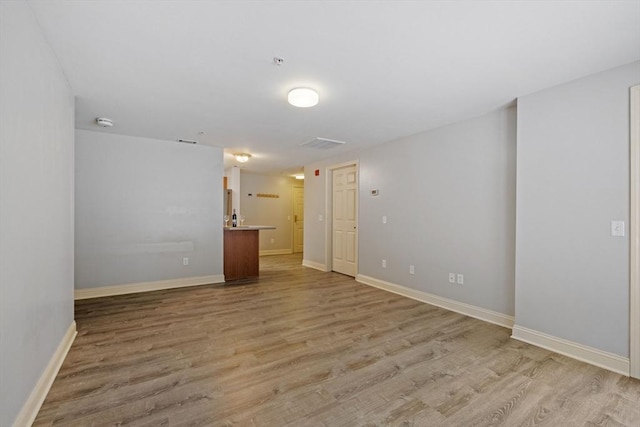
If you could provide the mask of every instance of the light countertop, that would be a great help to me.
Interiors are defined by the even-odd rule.
[[[230,227],[224,227],[224,230],[233,231],[254,230],[276,229],[276,227],[274,226],[262,225],[242,225],[244,226]]]

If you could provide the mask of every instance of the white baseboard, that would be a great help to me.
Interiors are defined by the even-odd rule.
[[[512,338],[521,341],[585,362],[620,374],[628,376],[630,364],[629,359],[618,355],[580,344],[517,325],[512,329]]]
[[[513,327],[514,321],[514,317],[483,308],[460,302],[428,293],[370,277],[359,274],[356,277],[356,281],[423,302],[443,308],[491,323],[508,328]]]
[[[302,265],[304,266],[318,270],[325,272],[327,272],[328,271],[326,265],[312,261],[304,259],[303,258]]]
[[[289,254],[293,253],[291,249],[287,249],[282,249],[264,250],[260,250],[259,252],[259,256],[281,255]]]
[[[128,284],[106,286],[94,288],[87,288],[75,289],[74,296],[75,300],[134,293],[154,291],[168,289],[211,284],[216,283],[224,283],[224,275],[211,275],[209,276],[191,277],[176,279]]]
[[[14,427],[31,426],[37,415],[50,389],[61,366],[77,334],[76,326],[76,322],[72,321],[46,367],[21,410],[13,424]]]

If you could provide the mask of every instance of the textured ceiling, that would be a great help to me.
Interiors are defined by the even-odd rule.
[[[170,140],[185,139],[225,148],[225,166],[236,164],[230,153],[243,150],[254,157],[242,167],[251,172],[292,173],[303,165],[345,151],[377,144],[485,113],[512,102],[519,96],[640,59],[640,1],[252,1],[28,0],[67,77],[76,98],[76,128]],[[306,109],[294,108],[286,103],[287,90],[297,86],[311,86],[320,93],[320,105]],[[317,137],[348,142],[338,148],[319,150],[299,146]],[[116,126],[105,130],[94,125],[95,117],[113,118]],[[280,67],[272,61],[277,56],[285,59]]]

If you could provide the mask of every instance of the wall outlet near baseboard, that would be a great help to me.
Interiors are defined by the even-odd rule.
[[[386,259],[382,259],[381,264],[382,268],[386,268],[387,267],[387,263]]]
[[[414,275],[415,273],[415,269],[414,265],[410,265],[409,268],[409,274]]]
[[[454,284],[456,283],[456,275],[457,274],[449,272],[449,277],[448,279],[449,283]]]
[[[183,257],[183,266],[188,266],[189,264],[189,258],[187,257]]]
[[[464,275],[462,274],[457,274],[457,284],[461,285],[464,284]]]

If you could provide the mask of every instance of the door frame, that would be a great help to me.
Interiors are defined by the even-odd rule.
[[[325,259],[326,271],[333,271],[333,241],[332,237],[333,219],[332,215],[333,211],[333,171],[339,169],[351,166],[355,166],[357,183],[356,188],[356,210],[357,216],[356,223],[359,224],[359,188],[360,184],[359,169],[359,164],[358,160],[354,160],[328,166],[325,169]],[[357,277],[359,266],[359,227],[356,230],[355,256],[356,274]]]
[[[640,123],[637,119],[640,115],[640,84],[630,87],[630,218],[630,273],[629,296],[630,300],[629,307],[629,331],[630,335],[629,340],[629,376],[640,379]]]

